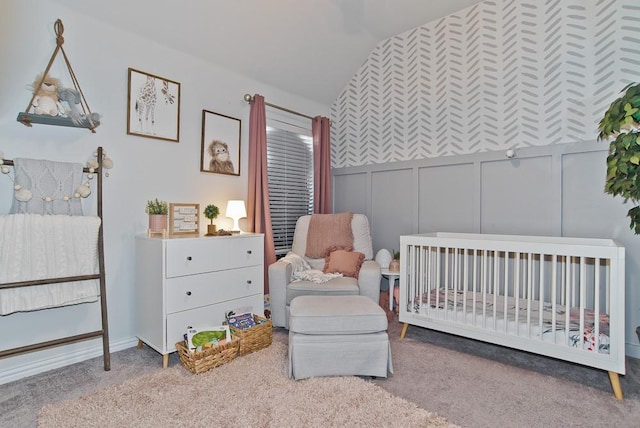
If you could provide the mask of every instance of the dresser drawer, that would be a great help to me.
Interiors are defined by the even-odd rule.
[[[218,302],[222,302],[262,292],[264,279],[262,265],[234,269],[188,276],[169,278],[166,282],[166,309],[168,314],[203,306]]]
[[[225,302],[168,315],[166,320],[167,324],[166,342],[165,346],[168,352],[175,352],[175,342],[183,340],[183,336],[189,326],[200,328],[221,325],[225,318],[225,312],[236,308],[251,307],[253,313],[262,316],[264,304],[262,293],[249,296],[229,302]]]
[[[235,237],[228,239],[220,237],[166,241],[166,277],[168,278],[236,268],[263,264],[263,240],[261,236]]]

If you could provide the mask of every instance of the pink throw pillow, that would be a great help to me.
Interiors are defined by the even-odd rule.
[[[349,249],[330,249],[325,259],[324,273],[340,273],[348,277],[358,278],[360,268],[364,260],[365,254],[358,252],[354,252]]]

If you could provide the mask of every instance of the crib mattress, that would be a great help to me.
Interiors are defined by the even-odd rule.
[[[574,307],[570,307],[568,311],[566,306],[532,299],[525,299],[480,292],[447,290],[441,288],[438,293],[435,289],[422,294],[420,298],[413,299],[413,306],[409,302],[408,312],[424,313],[430,317],[501,332],[507,334],[536,339],[546,342],[581,348],[585,350],[608,354],[610,346],[609,331],[609,316],[605,313],[596,313],[593,309]]]

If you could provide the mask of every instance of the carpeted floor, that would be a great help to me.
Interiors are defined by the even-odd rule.
[[[403,399],[394,396],[372,383],[357,377],[317,377],[296,382],[288,378],[287,345],[276,340],[270,347],[234,360],[223,366],[195,376],[181,367],[176,366],[103,389],[96,393],[73,400],[46,406],[38,417],[39,426],[43,428],[74,427],[171,427],[178,426],[201,427],[384,427],[451,427],[445,419],[432,414]]]
[[[451,422],[466,427],[488,428],[493,427],[640,427],[640,359],[627,358],[627,375],[620,378],[625,399],[621,401],[614,398],[607,372],[566,362],[447,334],[410,326],[404,340],[398,340],[401,329],[396,317],[390,326],[395,373],[388,379],[381,379],[374,381],[393,394],[406,398],[425,408],[444,416]]]
[[[399,341],[400,325],[395,317],[389,328],[395,373],[387,379],[377,379],[372,381],[392,394],[416,403],[419,407],[443,416],[450,422],[465,427],[600,427],[604,426],[633,427],[640,426],[640,360],[627,358],[627,375],[621,378],[625,401],[614,399],[606,372],[467,339],[410,326],[405,340]],[[35,427],[37,415],[43,406],[94,393],[112,385],[162,370],[160,355],[146,346],[140,350],[133,348],[112,354],[112,371],[103,372],[101,357],[8,384],[0,386],[0,427]],[[288,338],[286,330],[275,329],[274,340],[286,344]],[[181,365],[176,354],[171,354],[170,367]]]

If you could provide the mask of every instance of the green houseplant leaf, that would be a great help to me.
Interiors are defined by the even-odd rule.
[[[168,205],[166,201],[159,200],[157,199],[147,201],[145,212],[151,215],[164,215],[168,214]]]
[[[609,154],[607,158],[607,171],[605,187],[605,192],[615,196],[620,196],[624,198],[625,202],[631,200],[635,205],[640,199],[640,185],[639,181],[640,163],[640,84],[631,83],[624,88],[620,97],[612,102],[599,123],[599,128],[598,140],[605,140],[613,139],[609,146]],[[630,227],[636,234],[640,234],[640,206],[635,206],[628,211],[627,215],[630,220]]]
[[[210,220],[210,224],[213,224],[213,220],[218,217],[219,213],[219,208],[212,204],[210,204],[205,207],[204,212],[203,212],[205,217]]]

